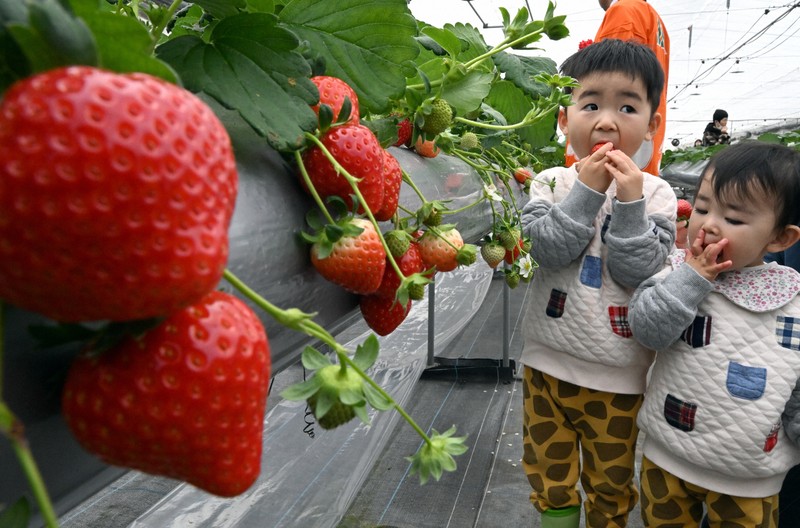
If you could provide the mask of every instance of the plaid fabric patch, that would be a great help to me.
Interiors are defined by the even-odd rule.
[[[609,306],[608,309],[609,318],[612,330],[615,334],[625,338],[631,338],[632,334],[628,320],[628,306]]]
[[[694,428],[697,405],[683,401],[667,393],[664,409],[665,418],[668,423],[679,430],[687,432],[692,431]]]
[[[566,292],[555,289],[552,289],[546,310],[546,315],[553,318],[560,318],[563,314],[567,296]]]
[[[580,275],[580,281],[585,285],[594,288],[600,288],[602,281],[602,261],[599,257],[588,255],[584,257]]]
[[[604,244],[605,242],[605,235],[609,227],[610,222],[611,218],[611,215],[606,215],[601,228],[601,240]]]
[[[694,348],[697,348],[707,346],[710,342],[711,337],[712,317],[710,316],[696,316],[692,324],[689,325],[684,332],[681,337],[683,340]]]
[[[776,323],[776,337],[778,344],[785,348],[796,351],[800,351],[800,323],[799,318],[784,316],[777,316]]]

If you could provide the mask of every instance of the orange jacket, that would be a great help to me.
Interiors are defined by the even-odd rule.
[[[657,112],[661,114],[662,120],[653,140],[653,155],[647,165],[643,170],[658,176],[661,157],[661,148],[665,137],[666,115],[666,93],[668,84],[670,43],[668,33],[660,17],[653,7],[644,0],[619,0],[608,8],[594,40],[598,41],[608,38],[614,38],[622,40],[635,40],[646,45],[654,51],[664,71],[665,81]],[[578,160],[574,156],[567,147],[566,165],[570,166]]]

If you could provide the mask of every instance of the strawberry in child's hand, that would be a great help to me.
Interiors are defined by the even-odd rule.
[[[228,229],[236,198],[238,174],[228,133],[210,108],[191,92],[143,73],[119,74],[90,67],[78,66],[51,70],[19,81],[5,93],[0,109],[0,299],[60,321],[127,320],[166,316],[202,298],[219,283],[228,257]]]
[[[391,219],[397,211],[402,181],[402,170],[396,158],[386,150],[383,150],[383,164],[384,196],[382,206],[378,211],[372,211],[377,221],[385,221]]]
[[[361,180],[357,186],[370,210],[374,212],[380,210],[383,204],[384,194],[383,164],[384,160],[383,149],[372,131],[365,126],[358,124],[347,124],[331,128],[321,138],[321,142],[350,175]],[[339,174],[319,147],[314,145],[303,154],[302,159],[311,181],[321,197],[338,196],[344,199],[348,206],[352,206],[353,189],[344,176]],[[363,212],[363,204],[360,204],[359,211]]]
[[[345,98],[349,98],[351,107],[350,116],[346,121],[354,124],[358,124],[360,119],[358,98],[354,90],[344,81],[338,78],[329,76],[315,76],[310,79],[317,87],[319,91],[319,103],[311,108],[319,115],[319,104],[326,104],[333,110],[333,122],[337,121]]]
[[[311,260],[313,265],[324,278],[354,293],[361,294],[373,293],[381,284],[386,264],[386,254],[377,232],[372,223],[365,219],[355,218],[344,225],[343,235],[335,241],[323,240],[314,242],[311,249]]]
[[[693,210],[691,203],[684,199],[677,199],[677,221],[683,221],[687,222],[687,226]]]
[[[360,310],[365,321],[370,328],[379,335],[384,336],[389,334],[395,330],[406,318],[410,310],[412,302],[410,299],[404,304],[395,300],[393,297],[387,297],[376,295],[367,295],[360,298]]]
[[[257,316],[239,299],[219,291],[212,291],[200,301],[175,313],[158,326],[137,338],[129,338],[114,348],[105,351],[85,350],[75,359],[68,373],[62,397],[62,408],[65,421],[81,445],[107,463],[182,480],[213,494],[230,497],[240,494],[251,486],[260,473],[263,423],[270,376],[270,350],[266,334]]]
[[[594,145],[591,150],[590,154],[594,154],[596,152],[602,147],[607,144],[606,142],[602,142]],[[614,150],[613,144],[611,150]]]

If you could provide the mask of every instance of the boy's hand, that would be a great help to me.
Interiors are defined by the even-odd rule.
[[[723,238],[719,242],[713,243],[703,247],[705,240],[705,233],[701,228],[695,239],[692,243],[689,250],[690,254],[686,257],[685,262],[706,279],[713,282],[719,274],[730,268],[733,264],[732,260],[719,261],[722,255],[722,251],[729,243],[727,238]]]
[[[578,179],[590,188],[601,193],[605,193],[613,180],[611,175],[606,168],[606,153],[614,148],[611,142],[597,145],[592,149],[592,153],[579,161],[577,168],[579,175]]]
[[[616,182],[617,186],[616,193],[617,200],[621,202],[628,202],[638,200],[643,197],[643,183],[644,177],[641,170],[625,153],[620,150],[611,150],[606,153],[607,160],[605,166],[609,173]]]

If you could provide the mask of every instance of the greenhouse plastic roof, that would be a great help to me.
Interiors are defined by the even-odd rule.
[[[661,14],[671,40],[667,122],[667,142],[677,138],[682,146],[688,146],[701,136],[715,109],[722,108],[729,112],[729,129],[735,139],[771,130],[797,130],[800,123],[800,2],[757,0],[650,0],[650,4]],[[409,7],[418,20],[440,27],[448,23],[468,23],[480,29],[489,45],[495,44],[502,39],[500,7],[505,7],[513,16],[520,7],[528,7],[535,19],[542,19],[548,4],[545,0],[410,0]],[[541,51],[523,53],[550,57],[559,64],[577,49],[579,41],[593,38],[604,13],[598,2],[591,0],[561,0],[556,3],[555,15],[564,15],[571,35],[560,41],[540,40]]]

